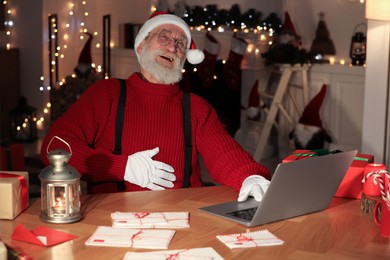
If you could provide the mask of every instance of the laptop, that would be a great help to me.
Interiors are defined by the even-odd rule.
[[[244,202],[233,201],[200,208],[201,211],[234,221],[243,225],[251,227],[286,219],[326,209],[329,205],[354,158],[358,151],[354,150],[298,160],[286,163],[280,163],[277,167],[274,173],[269,187],[264,197],[261,202],[256,201],[254,198],[250,197]]]

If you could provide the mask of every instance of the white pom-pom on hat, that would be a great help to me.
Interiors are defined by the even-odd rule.
[[[201,63],[204,60],[205,56],[202,50],[196,49],[196,45],[195,45],[194,41],[192,41],[190,49],[187,52],[187,58],[188,62],[194,65]]]
[[[175,15],[169,14],[163,11],[158,11],[153,13],[140,29],[135,39],[134,49],[138,60],[140,59],[137,49],[140,44],[151,31],[157,27],[164,24],[171,24],[175,25],[179,27],[183,30],[186,35],[188,41],[187,46],[188,49],[187,54],[187,58],[188,62],[195,65],[203,61],[204,55],[202,51],[198,49],[196,49],[195,44],[192,39],[190,30],[186,22],[182,19]]]

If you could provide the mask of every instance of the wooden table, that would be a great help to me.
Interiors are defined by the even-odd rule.
[[[190,228],[177,229],[168,250],[201,247],[213,247],[224,259],[358,259],[390,259],[390,239],[379,236],[379,228],[375,223],[372,216],[361,211],[358,200],[335,198],[328,209],[324,211],[264,225],[248,229],[247,227],[201,212],[197,208],[209,205],[236,199],[238,193],[228,187],[222,186],[208,187],[174,190],[105,194],[82,197],[82,209],[84,218],[80,222],[69,224],[50,224],[43,222],[39,219],[40,207],[40,199],[33,200],[29,208],[12,221],[6,220],[0,220],[0,233],[5,243],[37,259],[122,259],[127,251],[149,251],[145,249],[118,248],[108,247],[88,247],[83,244],[99,225],[111,226],[110,213],[117,211],[148,211],[152,212],[171,211],[185,211],[190,212]],[[76,235],[79,238],[51,247],[42,247],[10,239],[11,234],[18,223],[22,224],[29,230],[41,225]],[[215,235],[237,233],[267,229],[286,242],[282,245],[278,246],[239,249],[230,249],[217,239]]]

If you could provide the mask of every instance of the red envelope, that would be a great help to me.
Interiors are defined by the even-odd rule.
[[[38,245],[43,246],[52,246],[58,244],[77,238],[77,236],[71,234],[40,226],[31,230],[31,231],[27,230],[22,224],[18,224],[15,229],[11,237],[12,239],[21,241]],[[37,238],[39,236],[46,237],[47,244],[43,243],[42,241]]]

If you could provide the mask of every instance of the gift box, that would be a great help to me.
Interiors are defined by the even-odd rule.
[[[29,183],[28,172],[20,171],[21,172],[13,171],[0,171],[0,196],[1,200],[0,207],[0,219],[13,219],[19,215],[22,211],[28,207],[29,203]]]
[[[344,177],[334,197],[341,197],[359,199],[361,198],[363,186],[362,180],[364,176],[364,168],[368,163],[372,163],[374,160],[374,156],[366,154],[357,154],[354,159]],[[339,151],[315,150],[295,150],[292,154],[286,157],[281,161],[284,163],[289,162],[297,160],[330,154]]]
[[[302,159],[308,158],[315,157],[332,153],[335,153],[324,149],[316,150],[303,150],[297,149],[299,150],[295,150],[291,155],[289,155],[282,160],[283,163],[290,162]]]
[[[334,197],[342,197],[349,198],[360,199],[362,194],[363,186],[362,180],[364,176],[364,168],[368,163],[372,163],[374,160],[374,156],[367,154],[357,154],[354,159],[345,175],[345,176],[336,193]]]

